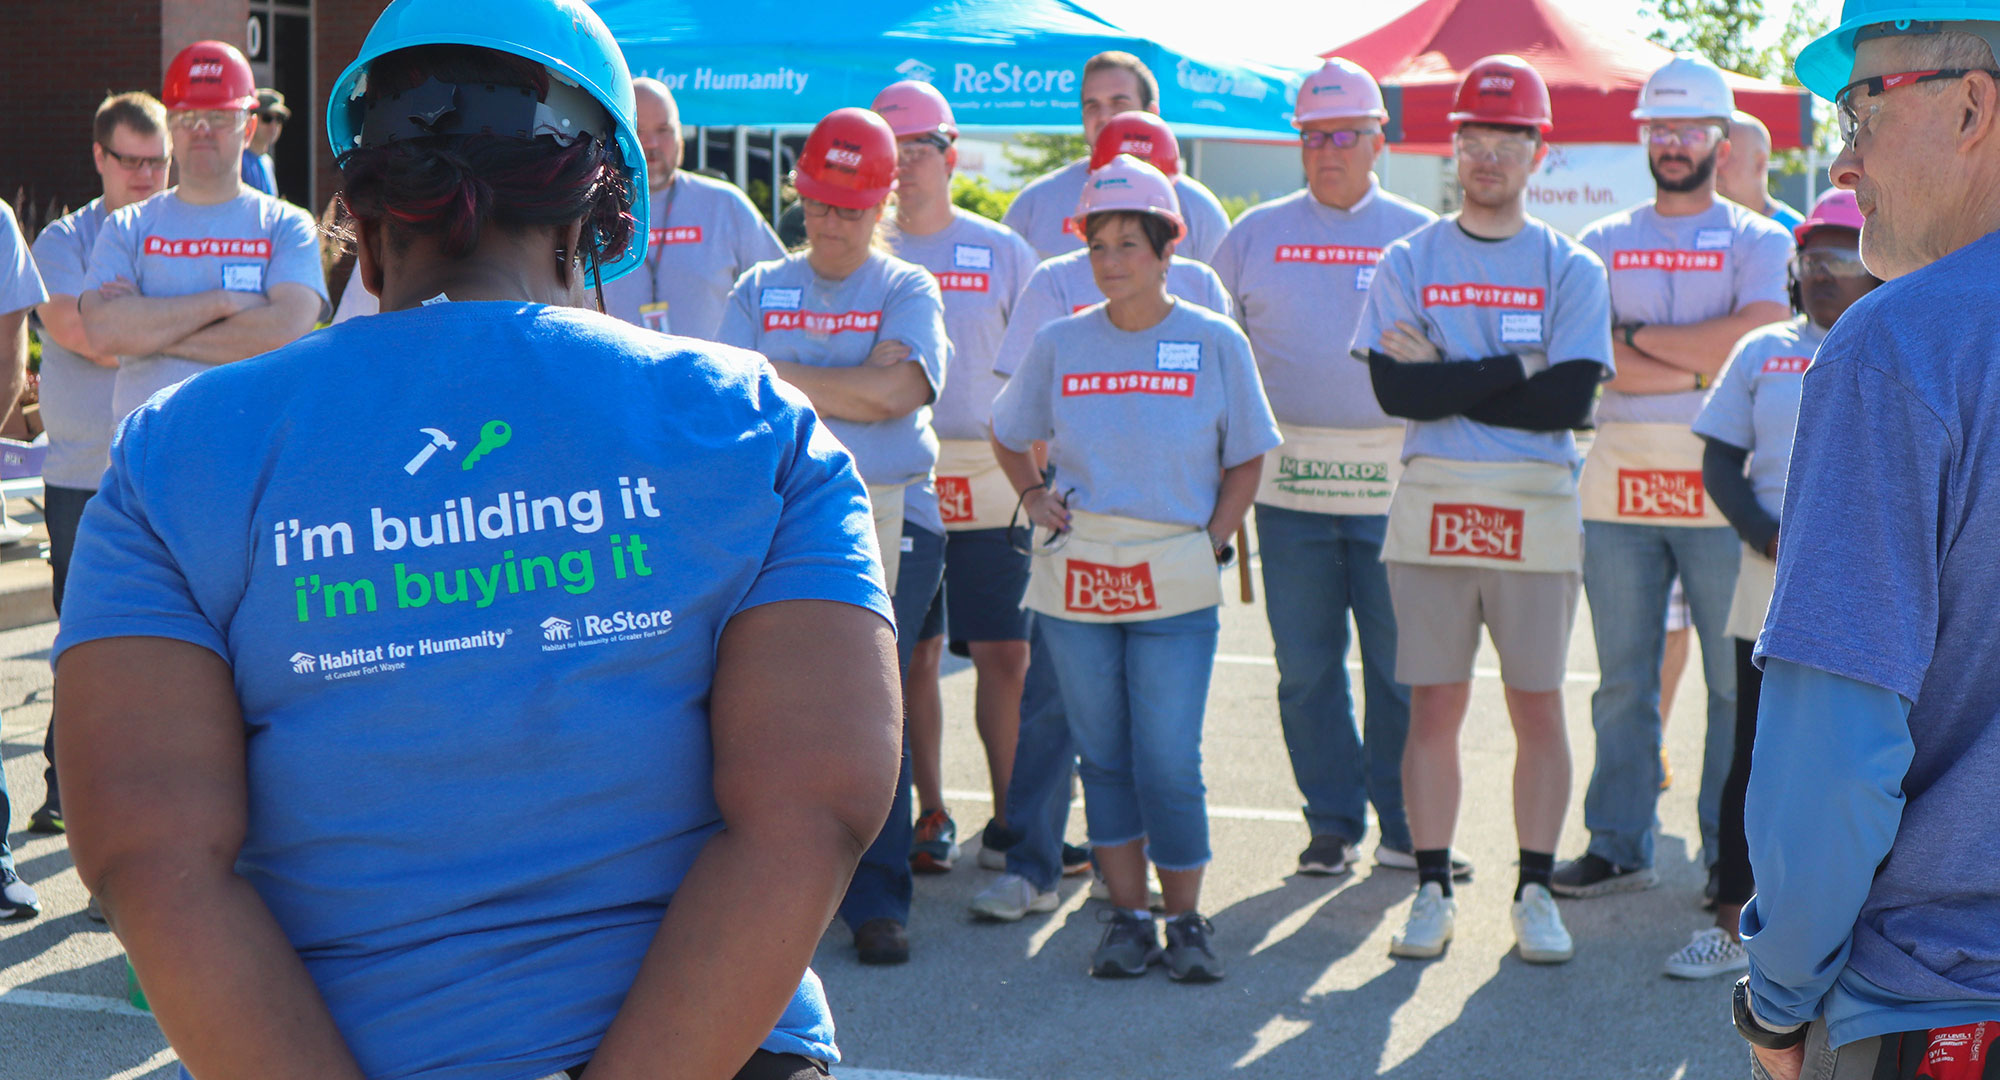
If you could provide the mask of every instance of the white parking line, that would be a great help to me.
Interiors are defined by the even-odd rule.
[[[925,1074],[857,1068],[836,1067],[833,1074],[836,1080],[978,1080],[976,1078],[953,1075],[933,1074]]]
[[[1256,666],[1275,667],[1275,659],[1269,656],[1242,654],[1218,654],[1214,657],[1217,663]],[[1597,683],[1600,676],[1595,672],[1566,671],[1564,681],[1575,683]],[[1474,670],[1475,677],[1499,679],[1501,674],[1498,668],[1479,667]],[[1345,666],[1354,671],[1362,670],[1359,662],[1350,662]]]
[[[55,992],[0,986],[0,1003],[74,1011],[138,1017],[151,1019],[151,1014],[136,1008],[123,999],[102,996]]]
[[[1207,814],[1212,818],[1249,821],[1298,822],[1303,821],[1301,811],[1220,806],[1210,805]],[[946,789],[942,793],[945,799],[952,802],[968,802],[991,803],[991,793],[967,789]],[[1072,809],[1080,812],[1083,804],[1081,800],[1072,801]]]

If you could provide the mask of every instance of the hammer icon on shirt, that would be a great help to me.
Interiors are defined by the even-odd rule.
[[[407,474],[414,476],[435,453],[439,448],[456,449],[456,442],[441,430],[433,428],[423,428],[420,432],[431,437],[431,442],[423,447],[404,467]]]

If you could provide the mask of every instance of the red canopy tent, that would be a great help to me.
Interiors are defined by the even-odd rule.
[[[1445,119],[1464,71],[1481,57],[1510,52],[1527,60],[1549,84],[1555,120],[1551,143],[1630,143],[1636,141],[1636,122],[1629,117],[1645,79],[1672,56],[1671,51],[1637,35],[1578,22],[1548,0],[1426,0],[1384,27],[1321,56],[1342,56],[1366,68],[1383,86],[1391,114],[1390,139],[1408,149],[1449,144],[1453,127]],[[1810,96],[1802,89],[1731,73],[1727,73],[1738,108],[1758,117],[1769,127],[1776,150],[1804,147],[1812,130]]]

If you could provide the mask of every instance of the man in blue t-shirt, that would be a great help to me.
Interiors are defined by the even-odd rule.
[[[1745,824],[1758,891],[1740,921],[1751,969],[1735,990],[1735,1020],[1769,1078],[1898,1075],[1894,1063],[1926,1062],[1927,1075],[1978,1075],[1977,1055],[2000,1034],[2000,764],[2000,642],[1992,613],[2000,603],[2000,519],[1990,461],[2000,449],[2000,314],[1993,289],[2000,263],[2000,4],[1905,4],[1888,23],[1849,0],[1847,20],[1801,52],[1797,71],[1807,88],[1836,103],[1846,147],[1829,170],[1834,185],[1855,191],[1862,215],[1861,257],[1886,283],[1841,316],[1807,371],[1780,532],[1776,591],[1757,651],[1765,672]]]

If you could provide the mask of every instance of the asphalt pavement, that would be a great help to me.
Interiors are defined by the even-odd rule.
[[[1359,872],[1348,879],[1304,878],[1291,873],[1307,837],[1278,724],[1269,633],[1260,607],[1237,604],[1231,576],[1204,742],[1215,857],[1203,898],[1230,974],[1219,985],[1179,986],[1161,975],[1108,983],[1085,974],[1102,905],[1086,901],[1084,881],[1066,880],[1060,910],[1010,925],[972,923],[965,905],[994,874],[975,867],[973,842],[953,873],[918,880],[909,965],[886,969],[859,966],[844,928],[830,929],[815,960],[836,1012],[846,1080],[1031,1080],[1108,1077],[1342,1080],[1349,1078],[1739,1078],[1748,1074],[1745,1049],[1728,1025],[1728,979],[1684,983],[1661,977],[1660,962],[1705,924],[1694,804],[1704,700],[1697,649],[1666,734],[1678,781],[1660,800],[1659,888],[1640,894],[1561,903],[1577,957],[1562,967],[1530,966],[1513,957],[1508,905],[1515,876],[1509,790],[1513,746],[1491,649],[1483,651],[1463,740],[1465,787],[1457,849],[1477,864],[1476,880],[1460,887],[1457,939],[1437,962],[1394,961],[1386,951],[1414,890],[1414,874],[1372,866],[1373,838]],[[11,834],[22,873],[43,895],[45,914],[33,921],[0,925],[0,1076],[48,1080],[173,1080],[176,1061],[149,1017],[125,1004],[125,969],[115,937],[84,916],[86,899],[61,838]],[[18,831],[43,797],[41,738],[49,713],[51,623],[0,633],[0,738]],[[973,838],[986,819],[985,770],[971,715],[974,673],[961,665],[946,674],[945,784],[962,833]],[[1566,694],[1577,779],[1560,857],[1577,855],[1585,842],[1581,805],[1592,752],[1588,699],[1596,680],[1587,609],[1572,641]],[[1071,840],[1082,840],[1081,806],[1072,814]]]

